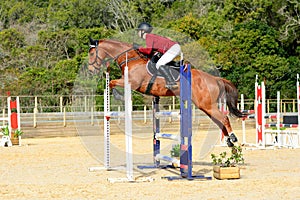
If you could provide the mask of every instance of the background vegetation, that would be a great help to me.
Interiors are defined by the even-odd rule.
[[[254,81],[257,73],[260,81],[267,81],[267,98],[275,98],[277,89],[281,91],[282,98],[296,98],[296,92],[295,83],[300,64],[300,4],[298,0],[184,0],[63,0],[0,0],[0,96],[6,95],[6,91],[11,91],[11,95],[68,95],[75,92],[74,88],[79,72],[86,75],[84,68],[87,64],[88,42],[88,36],[99,39],[109,37],[117,33],[122,33],[134,29],[142,21],[150,22],[154,26],[181,32],[188,35],[208,53],[212,63],[220,72],[221,76],[230,80],[238,87],[239,92],[245,94],[245,98],[254,98]],[[102,94],[102,84],[98,77],[86,77],[99,83],[97,94]],[[137,96],[135,100],[141,102],[142,100]],[[113,76],[120,76],[116,72]]]

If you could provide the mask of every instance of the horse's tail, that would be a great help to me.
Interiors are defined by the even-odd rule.
[[[230,113],[239,118],[241,118],[247,116],[247,114],[242,112],[237,108],[238,100],[238,93],[237,89],[232,82],[229,81],[221,78],[219,82],[220,89],[220,93],[219,98],[221,97],[225,97],[226,99],[226,103],[228,107]],[[221,84],[220,82],[221,80]]]

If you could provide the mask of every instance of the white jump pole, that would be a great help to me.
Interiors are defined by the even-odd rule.
[[[127,177],[125,178],[108,178],[108,181],[112,183],[121,182],[150,182],[154,180],[151,177],[141,178],[138,180],[135,179],[133,173],[133,160],[132,139],[132,106],[131,89],[131,85],[129,82],[129,76],[127,62],[128,61],[127,56],[127,52],[126,54],[126,65],[124,71],[124,84],[125,94],[124,98],[125,102],[125,135],[126,155],[126,173]]]
[[[134,180],[133,175],[133,169],[132,140],[132,107],[131,90],[131,86],[129,82],[128,72],[128,68],[127,63],[126,64],[125,71],[124,70],[125,82],[125,86],[124,84],[125,90],[125,131],[126,151],[126,163],[127,179],[128,181],[132,181]],[[127,62],[127,53],[126,55],[126,62]]]
[[[104,91],[104,119],[103,117],[104,125],[103,132],[104,156],[104,160],[103,167],[91,167],[90,166],[89,171],[108,170],[111,168],[110,165],[110,120],[110,114],[109,116],[110,110],[110,95],[109,80],[110,82],[109,74],[110,73],[106,72],[106,87]]]
[[[110,120],[109,122],[110,116],[107,115],[110,111],[110,97],[109,78],[109,74],[110,73],[106,72],[106,88],[104,91],[104,167],[107,169],[111,168],[110,167]]]

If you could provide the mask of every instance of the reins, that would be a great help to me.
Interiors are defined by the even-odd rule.
[[[122,66],[127,63],[132,61],[137,60],[142,58],[143,60],[145,57],[145,56],[140,54],[138,51],[136,51],[138,55],[138,56],[130,58],[126,60],[126,59],[122,61],[118,61],[119,58],[125,54],[133,50],[134,50],[133,47],[130,48],[121,53],[116,56],[112,56],[111,54],[107,52],[107,50],[97,45],[99,44],[97,42],[96,45],[90,45],[90,48],[96,48],[96,56],[95,60],[91,63],[89,63],[89,65],[93,65],[98,71],[100,68],[100,67],[99,68],[95,66],[95,62],[97,66],[100,66],[102,65],[104,61],[104,59],[101,59],[98,55],[99,48],[111,59],[107,59],[110,61],[114,61],[118,63],[118,66],[121,70],[122,68]],[[98,58],[100,61],[100,63],[97,62]],[[107,60],[106,61],[107,63]]]

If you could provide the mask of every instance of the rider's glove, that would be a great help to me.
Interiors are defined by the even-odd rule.
[[[139,44],[133,43],[133,48],[134,50],[138,50],[140,46]]]

